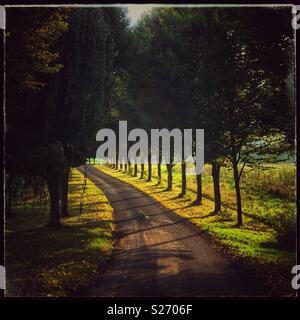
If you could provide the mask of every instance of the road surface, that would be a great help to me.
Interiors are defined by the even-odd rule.
[[[88,166],[88,176],[105,194],[114,209],[114,222],[116,226],[115,238],[116,242],[114,254],[105,271],[95,283],[81,290],[79,296],[102,297],[156,297],[245,296],[262,295],[261,283],[251,275],[241,271],[236,270],[226,257],[211,246],[211,242],[204,236],[198,228],[185,219],[160,207],[155,201],[134,187],[128,184],[101,172],[92,166]]]

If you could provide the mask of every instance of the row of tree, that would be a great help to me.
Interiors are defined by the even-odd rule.
[[[126,44],[125,37],[128,30],[128,23],[125,10],[117,8],[77,8],[7,8],[6,59],[6,148],[5,152],[6,160],[7,202],[6,206],[7,217],[11,216],[11,205],[15,182],[15,177],[21,177],[28,184],[38,185],[40,190],[47,184],[50,198],[50,225],[57,227],[60,223],[60,215],[67,215],[68,176],[71,168],[85,163],[87,157],[94,156],[95,142],[95,132],[110,119],[109,109],[114,96],[115,81],[123,69]]]
[[[141,18],[133,29],[130,50],[130,62],[125,78],[120,82],[118,91],[120,95],[116,120],[123,119],[129,121],[131,127],[149,128],[166,128],[170,130],[174,128],[205,128],[205,162],[211,164],[214,186],[215,214],[221,211],[220,172],[221,166],[232,166],[236,192],[237,214],[237,224],[242,225],[242,203],[240,187],[240,180],[245,166],[251,166],[275,160],[279,154],[293,150],[294,142],[294,49],[293,34],[290,24],[290,13],[289,9],[259,8],[168,8],[155,8]],[[201,175],[196,175],[197,197],[195,202],[200,204],[202,200],[202,190]],[[182,163],[182,184],[181,197],[186,193],[186,164]],[[174,164],[167,165],[168,179],[168,190],[172,189],[172,169]],[[148,180],[151,180],[151,162],[148,166]],[[161,168],[158,164],[158,179],[161,180]],[[141,164],[141,177],[145,168]],[[133,174],[137,174],[136,164]]]
[[[205,162],[211,164],[215,195],[215,213],[221,211],[220,171],[222,166],[232,166],[236,192],[238,225],[242,225],[242,202],[240,188],[240,180],[245,166],[273,160],[281,153],[292,150],[294,143],[294,46],[292,30],[290,26],[290,10],[283,8],[187,8],[166,7],[153,9],[142,17],[135,26],[129,24],[125,8],[7,8],[6,59],[6,140],[7,216],[9,216],[15,176],[20,176],[27,182],[42,187],[46,182],[50,197],[50,225],[58,226],[61,215],[67,215],[68,176],[71,168],[85,163],[86,159],[96,155],[96,132],[104,126],[117,130],[119,120],[128,120],[129,128],[139,127],[148,131],[152,128],[203,128],[205,132]],[[182,162],[182,197],[186,192],[186,164]],[[196,175],[198,204],[202,201],[201,175]],[[168,165],[168,190],[172,188],[172,170],[174,163]],[[151,160],[148,166],[148,180],[152,180]],[[161,166],[158,164],[158,179],[161,180]],[[132,172],[137,175],[137,163]],[[142,177],[145,166],[140,165]]]

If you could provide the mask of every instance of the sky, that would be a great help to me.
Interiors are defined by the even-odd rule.
[[[125,6],[128,8],[128,16],[133,24],[135,24],[141,15],[152,8],[153,6],[147,4],[143,5],[131,4],[133,5],[129,5]]]

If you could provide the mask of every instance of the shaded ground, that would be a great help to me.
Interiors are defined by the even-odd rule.
[[[72,170],[72,176],[69,183],[69,216],[62,219],[62,225],[59,229],[47,226],[49,215],[49,201],[32,204],[32,201],[15,203],[13,207],[13,218],[8,220],[6,224],[6,244],[7,288],[5,295],[11,297],[19,296],[34,297],[63,297],[70,296],[82,286],[94,279],[105,264],[112,250],[112,210],[105,196],[92,182],[88,181],[84,196],[82,190],[84,179],[82,174],[76,170]],[[80,205],[82,201],[82,209],[80,214]]]
[[[116,228],[116,246],[115,253],[106,270],[94,284],[82,290],[78,295],[83,296],[115,296],[119,297],[138,296],[178,296],[182,297],[197,296],[236,296],[263,295],[263,283],[252,274],[248,274],[233,267],[228,260],[217,251],[199,230],[198,228],[185,219],[163,209],[150,198],[137,189],[102,172],[91,166],[88,166],[88,176],[105,194],[115,210],[114,217]]]

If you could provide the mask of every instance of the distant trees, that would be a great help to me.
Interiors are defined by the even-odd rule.
[[[129,84],[128,82],[130,96],[138,100],[137,108],[143,116],[140,122],[142,127],[147,128],[166,128],[171,130],[174,128],[184,128],[188,115],[188,111],[185,106],[181,93],[184,86],[184,79],[182,76],[176,55],[178,52],[174,53],[174,47],[178,49],[182,48],[180,35],[177,31],[176,19],[181,17],[179,15],[175,18],[167,12],[173,10],[173,8],[154,11],[152,15],[145,15],[135,27],[133,33],[133,48],[132,53],[135,58],[132,62],[129,71]],[[171,163],[166,165],[168,174],[168,183],[167,190],[171,190],[173,185],[172,172],[174,155],[171,149]],[[164,19],[173,20],[171,29]],[[185,193],[183,184],[183,195]],[[161,168],[159,164],[159,174]],[[151,170],[151,164],[148,169]]]

